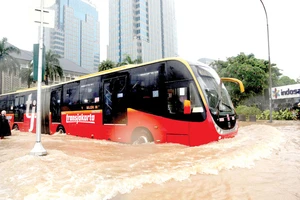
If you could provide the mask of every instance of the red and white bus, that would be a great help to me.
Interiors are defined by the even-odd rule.
[[[228,78],[221,79],[211,67],[198,62],[189,62],[180,58],[168,58],[152,62],[135,65],[128,65],[84,76],[74,80],[50,86],[42,86],[42,106],[41,110],[42,120],[42,133],[49,134],[60,132],[76,136],[126,143],[144,143],[148,142],[161,143],[177,143],[192,146],[196,146],[236,135],[238,130],[237,117],[228,92],[222,82],[227,81],[238,83],[242,93],[244,89],[242,82],[236,79]],[[36,88],[19,91],[7,94],[0,95],[0,109],[6,110],[12,128],[35,133],[36,119],[36,108],[37,92]]]

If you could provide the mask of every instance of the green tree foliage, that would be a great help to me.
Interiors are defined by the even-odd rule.
[[[27,83],[27,87],[30,88],[31,84],[32,82],[33,84],[33,75],[32,77],[33,69],[33,63],[31,60],[29,64],[28,63],[28,68],[21,68],[20,73],[21,82],[25,82]]]
[[[280,77],[276,85],[273,86],[279,86],[290,85],[298,83],[293,79],[292,79],[287,76],[284,76]]]
[[[8,44],[7,42],[7,38],[4,37],[0,42],[0,95],[2,92],[2,72],[9,72],[9,74],[14,73],[15,75],[16,71],[20,68],[20,66],[18,62],[15,58],[11,56],[11,53],[15,53],[20,54],[20,50],[18,48]]]
[[[126,54],[125,57],[122,62],[117,64],[118,66],[122,66],[132,64],[139,64],[143,62],[141,58],[139,56],[137,59],[133,60],[130,56],[131,55]]]
[[[226,87],[228,88],[233,102],[236,106],[240,104],[243,100],[256,95],[263,93],[264,89],[268,88],[268,78],[269,76],[268,61],[260,59],[255,58],[253,54],[246,55],[243,53],[241,53],[235,57],[231,57],[227,58],[227,61],[216,61],[210,64],[217,72],[221,77],[227,77],[236,78],[242,81],[245,87],[245,93],[240,93],[238,86],[234,84],[230,83],[226,83]],[[281,75],[278,68],[273,64],[271,65],[272,79],[273,81],[277,81],[279,76]]]
[[[102,71],[114,68],[115,66],[116,68],[116,66],[114,62],[110,60],[104,60],[99,64],[98,69],[99,72]]]
[[[45,60],[46,64],[45,71],[45,84],[48,85],[49,80],[49,76],[51,80],[52,78],[57,76],[63,77],[63,70],[60,65],[59,59],[60,57],[59,55],[54,53],[50,50],[48,51],[47,51]]]

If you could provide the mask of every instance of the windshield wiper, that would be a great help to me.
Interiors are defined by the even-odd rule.
[[[230,109],[230,111],[232,111],[232,107],[231,106],[226,104],[222,102],[222,104],[221,105],[226,107]],[[224,110],[218,109],[221,111],[226,111]]]

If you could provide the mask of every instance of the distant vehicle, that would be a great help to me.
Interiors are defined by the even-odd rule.
[[[180,58],[167,58],[160,60],[141,64],[124,66],[84,76],[74,80],[42,88],[42,106],[41,110],[42,120],[42,133],[50,134],[61,132],[76,136],[108,140],[125,143],[145,143],[149,142],[160,143],[177,143],[191,146],[195,146],[234,136],[238,133],[237,116],[227,90],[222,82],[226,81],[238,83],[240,90],[244,92],[244,87],[241,81],[231,78],[220,78],[212,68],[199,62],[189,62]],[[6,94],[0,95],[0,108],[6,110],[10,118],[11,128],[35,133],[37,90],[33,88]]]

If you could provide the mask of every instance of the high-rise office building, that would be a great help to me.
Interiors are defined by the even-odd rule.
[[[94,5],[85,0],[56,0],[56,3],[53,7],[55,11],[55,29],[46,28],[44,32],[45,44],[46,50],[50,49],[61,56],[92,72],[98,71],[98,67],[100,60],[100,37],[99,28],[98,13]]]
[[[125,54],[130,55],[132,59],[141,58],[145,62],[163,58],[177,56],[177,33],[175,15],[174,0],[109,0],[109,34],[108,59],[117,63],[123,61]]]

